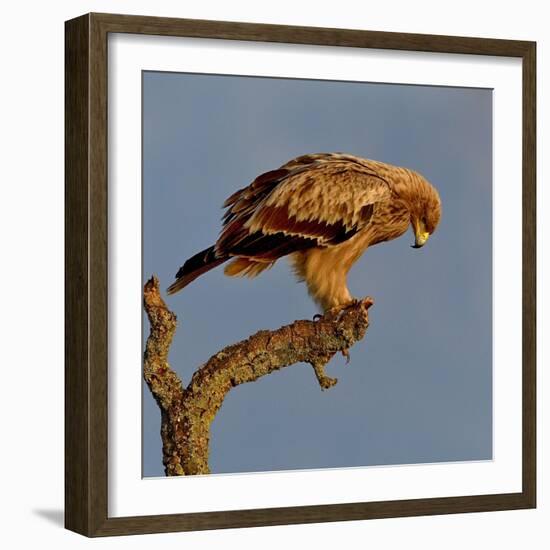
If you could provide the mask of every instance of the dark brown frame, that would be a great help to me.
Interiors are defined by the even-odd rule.
[[[66,272],[65,439],[65,527],[88,536],[99,536],[289,524],[533,508],[536,504],[536,209],[536,46],[535,42],[257,24],[104,14],[88,14],[66,22],[65,32],[66,124],[65,198]],[[107,33],[123,33],[356,47],[515,57],[523,59],[523,278],[523,485],[520,493],[324,505],[181,514],[109,518],[107,511],[107,377],[107,227]]]

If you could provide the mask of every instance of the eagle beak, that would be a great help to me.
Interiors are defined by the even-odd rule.
[[[410,246],[413,248],[417,249],[422,247],[427,241],[430,235],[428,232],[420,232],[416,234],[415,239],[415,244]]]

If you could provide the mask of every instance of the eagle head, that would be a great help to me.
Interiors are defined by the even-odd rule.
[[[430,236],[436,229],[439,224],[441,216],[441,201],[437,190],[422,176],[418,175],[419,177],[416,196],[411,208],[411,224],[415,237],[415,243],[411,246],[414,248],[421,248],[427,241]]]

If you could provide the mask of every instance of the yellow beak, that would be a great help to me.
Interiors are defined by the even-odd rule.
[[[414,248],[420,248],[427,242],[430,235],[428,232],[417,232],[415,236],[415,244],[411,246]]]

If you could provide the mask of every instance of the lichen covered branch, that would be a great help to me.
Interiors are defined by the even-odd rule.
[[[201,474],[209,473],[208,461],[210,426],[231,387],[256,380],[279,369],[302,362],[311,364],[322,389],[330,388],[338,381],[326,375],[324,369],[329,360],[338,352],[345,352],[364,336],[369,324],[367,310],[373,303],[370,298],[359,301],[341,312],[323,316],[317,321],[300,320],[272,331],[262,330],[245,340],[227,347],[213,356],[194,373],[188,387],[184,389],[181,381],[177,375],[168,365],[167,356],[176,327],[176,317],[166,306],[160,295],[158,280],[154,276],[146,284],[144,290],[144,304],[151,326],[144,357],[144,378],[161,410],[162,423],[163,459],[166,475]]]

